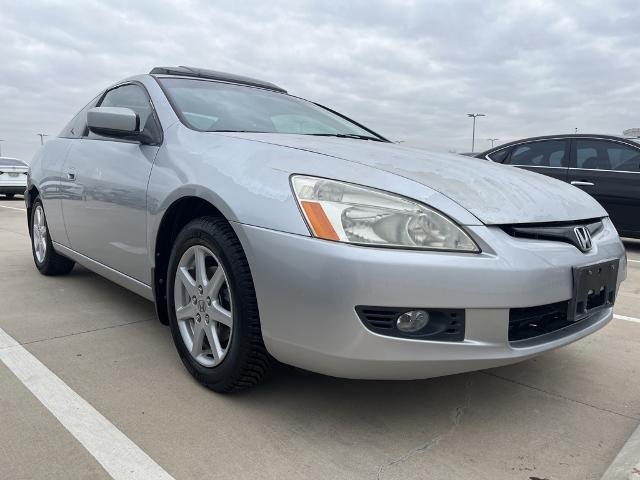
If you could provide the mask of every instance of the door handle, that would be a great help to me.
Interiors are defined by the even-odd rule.
[[[570,184],[576,186],[594,186],[594,183],[585,181],[571,181]]]

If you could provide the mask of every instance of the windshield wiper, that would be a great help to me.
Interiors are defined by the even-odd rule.
[[[386,142],[379,138],[374,137],[370,136],[356,134],[338,133],[333,134],[325,133],[311,133],[304,135],[319,136],[331,137],[346,138],[350,138],[364,140],[368,140],[382,142]]]
[[[260,131],[250,130],[246,130],[226,129],[218,129],[216,130],[205,130],[208,132],[224,132],[245,133],[276,133],[274,132]]]
[[[325,133],[309,133],[307,134],[303,134],[301,135],[320,136],[331,137],[346,138],[350,138],[354,139],[375,141],[388,143],[389,141],[378,138],[370,136],[356,134],[340,133],[333,134]],[[264,131],[244,130],[219,129],[215,130],[207,130],[207,132],[224,132],[247,133],[271,133],[278,134],[283,132],[272,132]]]

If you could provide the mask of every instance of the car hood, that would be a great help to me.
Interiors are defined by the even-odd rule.
[[[569,221],[607,216],[606,212],[592,197],[578,189],[558,180],[524,170],[476,158],[458,155],[433,153],[396,144],[344,138],[307,136],[303,135],[234,133],[229,135],[330,156],[365,165],[401,176],[418,182],[448,197],[469,211],[485,224],[503,224]],[[325,175],[331,179],[331,171]]]

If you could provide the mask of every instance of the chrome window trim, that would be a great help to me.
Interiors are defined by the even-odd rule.
[[[640,150],[640,144],[635,145],[633,144],[634,142],[625,141],[621,139],[608,138],[604,137],[593,137],[589,136],[591,137],[569,137],[576,140],[598,140],[607,141],[611,142],[618,143]]]
[[[571,171],[576,170],[597,171],[607,172],[622,173],[626,173],[639,174],[640,172],[640,171],[628,171],[624,170],[606,169],[594,169],[575,167],[569,167]]]
[[[485,155],[485,159],[486,159],[494,163],[498,163],[490,158],[489,155],[492,155],[508,148],[510,148],[515,145],[511,145],[504,148],[503,148],[493,151],[489,154]],[[503,164],[505,163],[500,163]]]
[[[525,168],[540,168],[557,169],[566,170],[571,167],[559,167],[553,166],[533,165],[519,165],[505,164],[508,166],[518,167]]]

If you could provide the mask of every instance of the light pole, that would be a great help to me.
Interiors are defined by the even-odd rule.
[[[473,118],[473,122],[472,143],[472,148],[471,153],[474,153],[475,139],[475,132],[476,118],[479,117],[486,116],[485,114],[479,113],[468,113],[467,116]]]
[[[491,142],[491,148],[495,147],[494,146],[494,142],[500,140],[497,138],[488,138],[487,140]]]
[[[41,143],[42,146],[43,144],[43,139],[45,136],[49,136],[47,134],[39,133],[35,134],[40,137]]]

